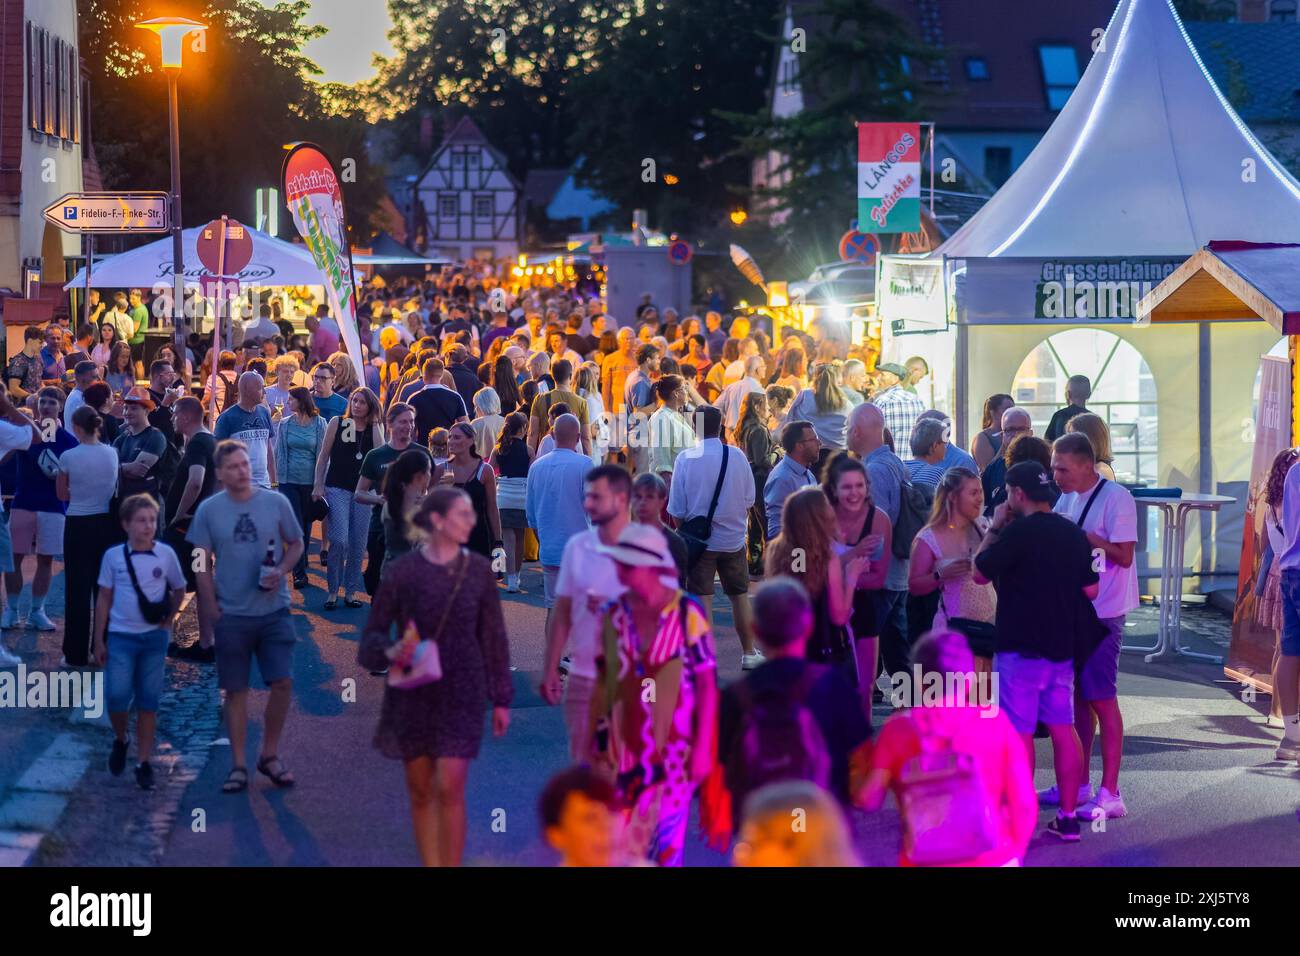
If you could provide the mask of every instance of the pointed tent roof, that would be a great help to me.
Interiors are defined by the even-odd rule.
[[[949,257],[1188,256],[1215,238],[1277,243],[1300,241],[1300,185],[1242,123],[1207,72],[1168,0],[1121,0],[1106,31],[1104,46],[1097,51],[1063,111],[1028,158],[984,208],[935,252]],[[1243,165],[1253,159],[1253,181]]]

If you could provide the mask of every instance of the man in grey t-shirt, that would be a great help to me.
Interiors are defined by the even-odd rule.
[[[236,793],[247,788],[248,774],[244,765],[247,723],[247,700],[251,662],[256,655],[261,676],[271,691],[265,714],[265,734],[257,768],[279,787],[291,787],[295,780],[276,753],[290,702],[292,653],[296,637],[290,612],[290,596],[287,577],[303,551],[302,534],[287,497],[253,485],[249,453],[241,441],[220,441],[214,455],[215,472],[225,490],[202,501],[195,513],[186,539],[201,551],[196,554],[200,608],[212,616],[219,686],[227,692],[226,715],[233,765],[223,785],[223,792]],[[269,549],[275,567],[262,570]]]

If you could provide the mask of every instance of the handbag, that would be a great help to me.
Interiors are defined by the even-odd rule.
[[[682,523],[677,531],[686,543],[688,556],[688,567],[693,567],[706,551],[712,532],[712,525],[726,474],[730,455],[728,446],[722,445],[722,461],[718,477],[707,514],[693,517]]]
[[[458,559],[458,570],[452,590],[444,603],[442,616],[432,637],[424,638],[413,620],[408,620],[401,639],[385,652],[391,664],[386,679],[389,688],[405,690],[417,688],[441,679],[442,671],[437,642],[445,628],[450,611],[465,575],[466,558],[463,549]]]
[[[131,558],[130,543],[123,545],[124,560],[138,603],[141,615],[146,622],[153,624],[162,624],[171,613],[171,601],[165,590],[163,600],[155,601],[148,599],[140,586]]]

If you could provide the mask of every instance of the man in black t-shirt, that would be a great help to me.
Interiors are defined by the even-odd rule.
[[[203,426],[204,410],[202,403],[191,395],[176,399],[171,409],[175,432],[184,440],[184,448],[172,482],[166,490],[165,509],[167,523],[162,532],[162,540],[176,552],[186,579],[188,590],[198,593],[194,556],[195,548],[186,539],[191,519],[199,504],[213,494],[216,478],[214,458],[216,443],[212,434]],[[176,656],[207,663],[214,662],[214,635],[210,617],[199,608],[200,638],[198,643],[177,651]]]
[[[1007,500],[996,508],[988,531],[975,558],[974,582],[980,584],[994,583],[998,597],[996,617],[997,644],[996,671],[999,705],[1025,740],[1032,772],[1034,757],[1033,733],[1039,720],[1047,726],[1052,742],[1060,805],[1057,818],[1048,825],[1048,832],[1067,842],[1079,841],[1079,825],[1075,817],[1079,787],[1084,778],[1082,748],[1073,724],[1074,663],[1079,644],[1097,623],[1090,601],[1098,594],[1099,580],[1086,534],[1070,520],[1052,512],[1053,491],[1050,474],[1037,462],[1020,462],[1006,471]]]
[[[1050,443],[1065,434],[1068,422],[1077,415],[1087,413],[1086,401],[1091,397],[1091,383],[1087,376],[1075,375],[1067,379],[1066,390],[1067,406],[1054,412],[1045,433],[1045,439]]]
[[[420,444],[427,444],[429,433],[436,428],[448,428],[457,421],[469,421],[464,402],[459,393],[440,383],[446,368],[441,358],[431,357],[425,361],[422,370],[424,386],[407,400],[415,411],[416,417],[415,441]]]

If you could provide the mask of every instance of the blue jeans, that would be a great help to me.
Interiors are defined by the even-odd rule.
[[[168,630],[160,628],[137,634],[109,630],[106,638],[107,652],[106,675],[108,710],[114,714],[129,711],[133,696],[137,712],[156,712],[162,687],[166,652],[170,636]]]
[[[1300,656],[1300,570],[1285,569],[1281,571],[1280,589],[1283,607],[1283,629],[1280,644],[1282,655],[1293,657]]]

